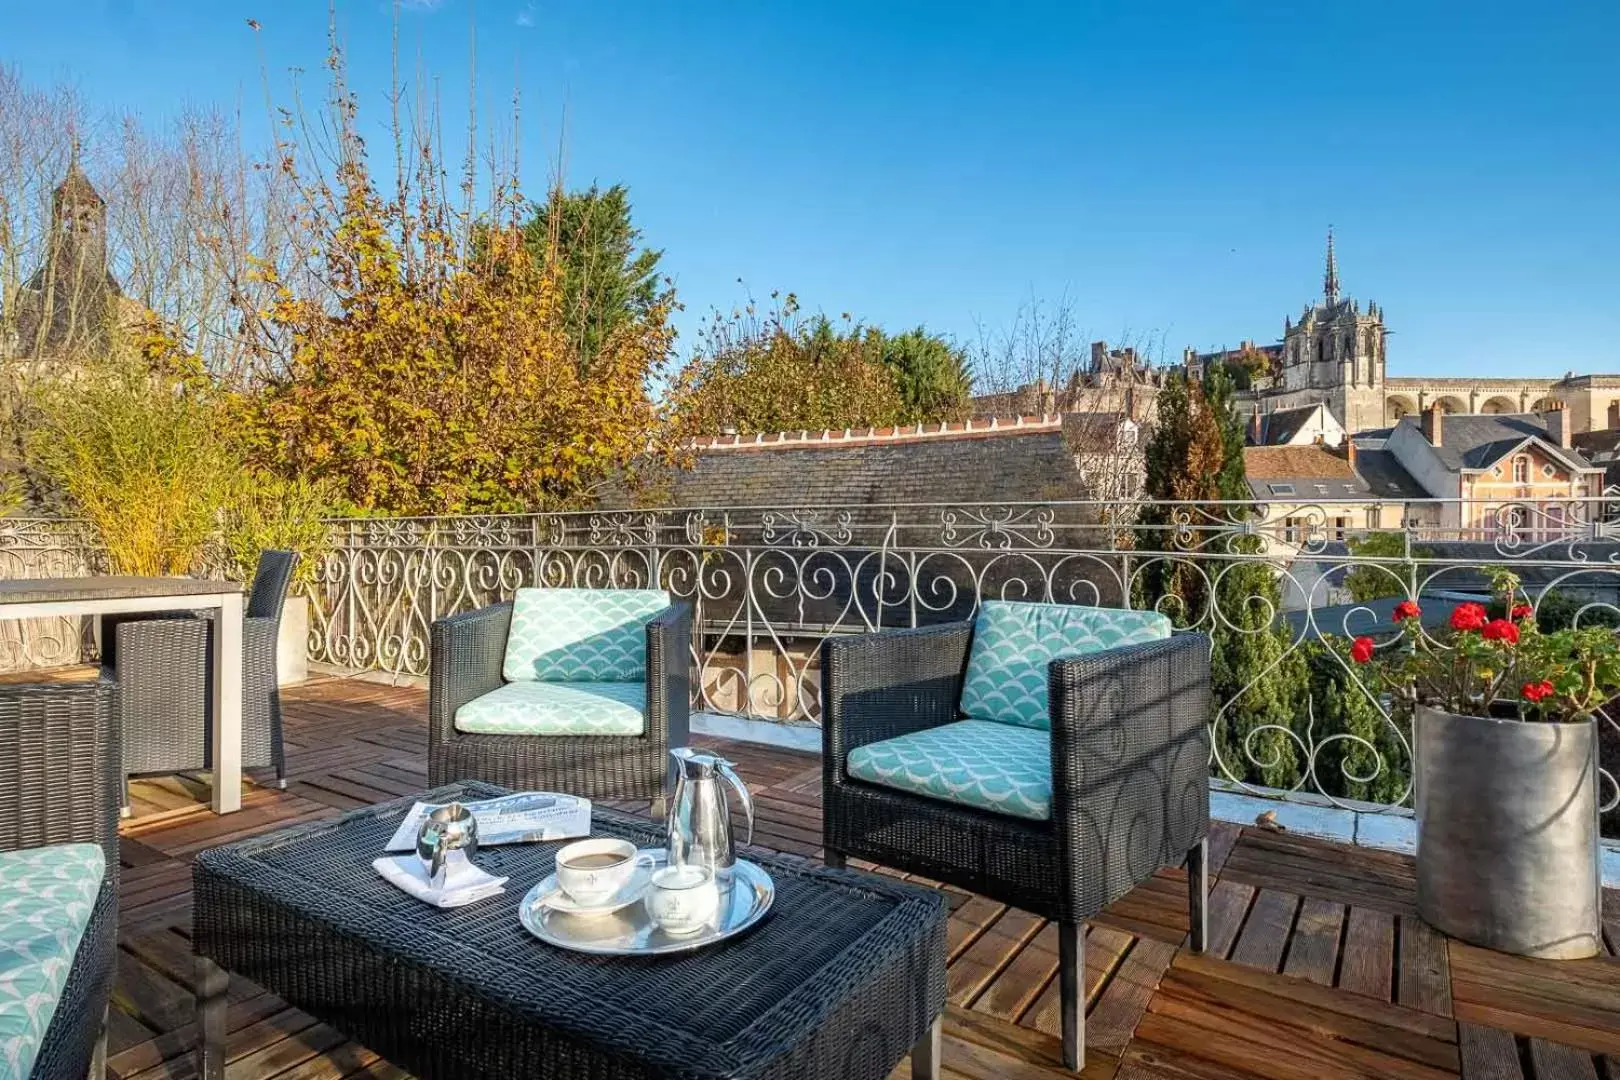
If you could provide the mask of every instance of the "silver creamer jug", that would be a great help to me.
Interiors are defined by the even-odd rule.
[[[746,815],[748,828],[746,843],[752,843],[753,807],[747,788],[734,771],[731,763],[715,755],[684,747],[669,751],[675,763],[676,783],[666,821],[668,861],[673,866],[690,865],[707,869],[718,877],[727,877],[736,860],[736,844],[723,780],[736,790]]]

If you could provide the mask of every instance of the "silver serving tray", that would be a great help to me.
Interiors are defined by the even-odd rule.
[[[565,913],[538,903],[544,881],[530,890],[519,905],[518,916],[523,927],[542,941],[567,950],[599,955],[646,956],[684,952],[702,948],[737,935],[755,924],[768,912],[774,900],[774,883],[760,866],[739,858],[731,872],[720,880],[721,901],[714,924],[687,936],[668,935],[653,925],[640,899],[610,915],[581,916]],[[653,872],[668,863],[665,849],[644,849],[654,856]]]

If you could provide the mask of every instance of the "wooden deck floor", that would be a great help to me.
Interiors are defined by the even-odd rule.
[[[1282,834],[1220,826],[1213,837],[1212,949],[1204,957],[1185,952],[1184,879],[1168,870],[1090,925],[1087,947],[1089,1077],[1334,1080],[1343,1077],[1620,1080],[1620,958],[1558,963],[1519,960],[1448,942],[1415,918],[1411,859]],[[199,850],[257,832],[416,792],[425,787],[425,693],[352,680],[323,680],[286,694],[291,783],[285,792],[249,787],[242,812],[219,819],[201,807],[202,790],[178,778],[138,785],[123,844],[121,960],[110,1029],[109,1075],[125,1080],[192,1077],[189,858]],[[953,892],[944,1059],[948,1077],[980,1079],[1058,1077],[1056,926],[980,897]],[[405,1076],[403,1072],[243,980],[232,985],[229,1077],[298,1080]],[[819,853],[819,760],[811,756],[727,743],[755,795],[761,845],[807,855]],[[1610,896],[1609,951],[1620,947],[1620,901]]]

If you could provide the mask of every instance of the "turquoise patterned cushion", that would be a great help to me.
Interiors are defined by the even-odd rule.
[[[503,676],[509,683],[521,680],[580,682],[632,681],[646,679],[646,623],[670,605],[667,593],[661,590],[596,589],[518,589],[503,664]]]
[[[70,844],[0,852],[0,1080],[22,1080],[30,1075],[41,1042],[53,1016],[105,873],[105,858],[101,847],[90,844]]]
[[[1050,726],[1047,668],[1051,660],[1129,645],[1169,639],[1172,626],[1170,619],[1156,612],[1037,603],[987,601],[982,604],[976,620],[960,705],[964,716],[1046,730]]]
[[[970,719],[856,748],[847,756],[847,774],[869,783],[1017,817],[1038,820],[1050,819],[1052,795],[1049,734],[1029,728]]]
[[[469,733],[542,735],[643,735],[646,728],[645,708],[647,691],[645,682],[572,683],[511,682],[458,708],[454,721],[457,730]]]

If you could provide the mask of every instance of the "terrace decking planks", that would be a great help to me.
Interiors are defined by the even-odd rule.
[[[1300,904],[1300,898],[1296,895],[1262,887],[1253,905],[1230,956],[1231,962],[1270,971],[1278,971],[1290,936],[1293,930],[1294,918]]]
[[[1445,937],[1414,916],[1402,916],[1399,921],[1399,975],[1396,998],[1401,1004],[1447,1017],[1452,1015],[1449,964]]]
[[[1394,933],[1394,917],[1376,909],[1352,907],[1346,923],[1343,951],[1340,962],[1338,987],[1384,1001],[1392,1000]]]
[[[1294,932],[1290,940],[1284,968],[1285,973],[1325,986],[1332,986],[1345,917],[1345,907],[1339,903],[1307,897],[1301,905]]]
[[[1210,1080],[1466,1076],[1472,1080],[1620,1080],[1620,958],[1554,963],[1507,957],[1447,941],[1415,919],[1411,858],[1216,822],[1210,835],[1210,952],[1201,956],[1186,952],[1185,874],[1169,867],[1089,924],[1087,936],[1088,1078]],[[110,1020],[109,1078],[181,1080],[194,1076],[189,932],[191,855],[211,845],[421,790],[425,783],[425,692],[327,677],[284,692],[289,756],[288,790],[249,787],[241,813],[219,818],[206,810],[207,784],[179,777],[132,784],[136,816],[124,823],[120,971]],[[951,992],[941,1047],[947,1080],[1047,1080],[1063,1076],[1057,1033],[1056,927],[1041,918],[948,888],[952,906],[947,935]],[[406,1080],[403,1071],[239,978],[232,982],[227,1018],[231,1080]],[[812,756],[698,737],[732,756],[755,794],[759,845],[817,859],[820,847],[819,763]],[[1609,896],[1609,936],[1620,930],[1620,902]]]

